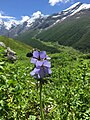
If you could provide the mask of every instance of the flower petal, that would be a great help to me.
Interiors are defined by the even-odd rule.
[[[41,51],[40,54],[40,59],[45,59],[46,57],[46,51]]]
[[[33,53],[33,57],[38,59],[40,54],[40,52],[38,51],[34,51]]]
[[[43,65],[43,61],[37,61],[36,63],[36,67],[41,67]]]
[[[32,76],[36,75],[35,74],[34,70],[30,72],[30,75]]]
[[[45,61],[44,59],[43,66],[49,67],[50,69],[51,66],[50,61],[49,63],[46,59]]]
[[[35,73],[37,73],[41,70],[39,68],[34,68]]]
[[[34,68],[34,69],[31,73],[30,71],[31,76],[34,76],[35,74],[39,74],[37,73],[41,70],[40,69]]]
[[[36,64],[37,60],[36,58],[31,58],[31,63]]]
[[[51,74],[52,72],[50,68],[48,68],[48,74]]]

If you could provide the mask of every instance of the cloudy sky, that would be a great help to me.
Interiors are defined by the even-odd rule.
[[[53,13],[56,13],[65,9],[69,7],[73,4],[77,2],[88,3],[90,3],[90,0],[0,0],[0,18],[4,19],[6,17],[7,19],[11,18],[9,19],[21,19],[21,15],[23,18],[23,16],[27,16],[27,17],[35,14],[36,11],[36,13],[40,13],[40,12],[45,15],[49,15]]]

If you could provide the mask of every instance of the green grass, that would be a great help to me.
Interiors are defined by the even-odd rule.
[[[53,46],[49,46],[48,43],[46,44],[38,39],[34,38],[30,38],[30,36],[26,37],[24,36],[20,36],[22,37],[17,37],[18,40],[31,46],[34,48],[41,49],[39,50],[44,50],[50,53],[55,53],[60,52],[58,49]]]
[[[42,88],[43,96],[44,119],[47,120],[89,120],[90,118],[90,55],[81,53],[80,52],[68,47],[60,46],[54,43],[53,46],[55,47],[59,47],[60,53],[48,54],[51,58],[51,65],[52,73],[50,77],[45,79],[49,81],[43,85],[43,90]],[[21,55],[21,59],[19,59],[15,62],[13,64],[8,61],[6,56],[5,58],[4,53],[5,48],[1,47],[0,48],[0,120],[37,120],[35,119],[40,120],[40,112],[39,91],[39,87],[37,84],[37,80],[30,76],[30,72],[32,71],[33,67],[33,66],[30,62],[30,58],[27,59],[24,55],[24,60],[22,55],[26,53],[25,49],[29,50],[29,48],[24,46],[28,46],[26,45],[8,38],[2,37],[2,41],[7,45],[10,47],[17,52],[19,58]],[[9,41],[5,43],[5,39]],[[18,48],[19,46],[23,46],[19,49]],[[49,43],[47,44],[51,45],[53,44]]]
[[[0,36],[0,42],[2,42],[7,46],[5,47],[9,47],[16,52],[18,59],[20,58],[21,59],[27,59],[26,56],[26,54],[32,50],[33,48],[30,46],[16,40],[11,39],[13,38],[9,38],[2,36]]]
[[[8,47],[8,46],[12,49],[15,50],[16,52],[22,51],[23,52],[23,51],[26,51],[27,52],[27,51],[32,49],[33,48],[21,42],[12,39],[12,38],[9,38],[4,36],[0,36],[0,41],[4,42],[6,46]],[[23,51],[22,50],[23,50]]]

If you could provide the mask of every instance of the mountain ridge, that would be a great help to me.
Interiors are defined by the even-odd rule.
[[[36,48],[38,46],[35,44],[40,43],[40,45],[38,45],[39,49],[42,44],[42,46],[44,45],[43,42],[55,42],[61,45],[70,46],[81,51],[85,51],[85,52],[89,51],[90,53],[90,44],[89,46],[90,40],[89,42],[90,36],[90,15],[90,4],[85,4],[79,2],[60,12],[56,13],[53,14],[48,16],[43,16],[38,10],[38,16],[35,14],[33,14],[33,16],[31,20],[30,26],[27,27],[27,26],[30,21],[30,20],[28,17],[24,18],[24,22],[23,23],[16,26],[14,26],[9,30],[7,30],[2,27],[1,31],[0,29],[0,34],[3,35],[8,36],[6,37],[14,38],[31,46]],[[47,49],[47,46],[46,47]]]
[[[74,15],[82,10],[90,9],[90,4],[87,4],[78,2],[74,4],[68,8],[60,12],[52,14],[53,15],[44,15],[39,11],[37,11],[37,12],[33,14],[31,18],[28,16],[22,16],[22,20],[21,21],[19,20],[15,20],[7,21],[7,22],[2,20],[1,18],[0,22],[0,35],[3,35],[8,36],[14,38],[20,34],[21,34],[29,30],[33,30],[38,29],[41,31],[43,29],[47,29],[60,22],[61,22],[67,18]]]

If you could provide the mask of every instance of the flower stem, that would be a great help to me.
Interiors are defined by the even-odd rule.
[[[43,112],[42,101],[42,79],[40,79],[40,112],[41,120],[44,120]]]

